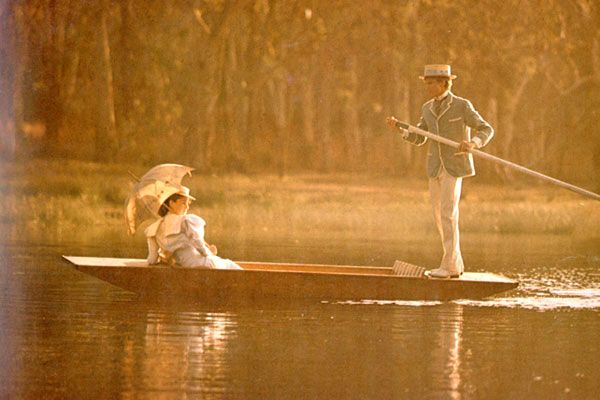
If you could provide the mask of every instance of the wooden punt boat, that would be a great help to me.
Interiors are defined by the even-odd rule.
[[[489,273],[466,272],[458,279],[435,279],[424,277],[404,277],[394,275],[391,267],[378,267],[254,262],[237,262],[244,270],[217,270],[174,267],[163,265],[150,266],[142,259],[109,258],[62,256],[78,270],[129,291],[151,298],[163,300],[174,299],[221,303],[234,303],[296,301],[429,300],[475,299],[489,296],[518,287],[517,281]]]

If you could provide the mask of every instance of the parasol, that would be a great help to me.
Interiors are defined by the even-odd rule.
[[[161,164],[154,167],[141,177],[135,185],[129,195],[125,207],[125,216],[129,234],[133,235],[141,224],[148,220],[152,220],[159,218],[158,211],[162,203],[169,197],[174,194],[182,191],[181,181],[187,175],[191,175],[193,168],[177,164]]]

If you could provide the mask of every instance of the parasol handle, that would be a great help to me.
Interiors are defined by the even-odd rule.
[[[135,174],[128,170],[129,171],[127,171],[130,176],[137,182],[140,182],[140,178],[138,178]]]

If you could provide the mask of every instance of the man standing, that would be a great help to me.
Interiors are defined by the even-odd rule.
[[[457,75],[451,74],[451,65],[425,65],[424,75],[419,78],[424,81],[427,94],[430,99],[422,107],[422,115],[417,127],[460,143],[458,151],[452,147],[432,141],[429,146],[427,161],[427,173],[429,180],[429,190],[436,224],[441,237],[444,252],[440,267],[430,271],[429,276],[437,278],[457,278],[463,273],[464,267],[459,240],[459,205],[462,183],[462,178],[475,175],[473,159],[470,150],[483,147],[490,141],[494,133],[493,129],[474,108],[470,101],[454,95],[451,91],[452,84]],[[415,145],[420,146],[428,142],[426,137],[404,130],[397,125],[398,121],[395,117],[388,117],[387,122],[390,127],[402,129],[404,139]]]

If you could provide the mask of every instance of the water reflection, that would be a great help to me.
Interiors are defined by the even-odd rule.
[[[237,327],[236,314],[193,311],[160,310],[147,312],[145,330],[140,338],[130,339],[124,342],[124,358],[121,363],[124,381],[123,398],[137,399],[146,397],[159,398],[170,398],[184,393],[188,395],[200,395],[204,398],[220,397],[227,385],[229,365],[227,351],[229,343],[236,338]]]
[[[461,399],[463,390],[463,365],[462,361],[463,353],[462,345],[463,325],[463,306],[454,304],[449,304],[438,307],[437,313],[429,314],[433,319],[430,329],[434,335],[434,342],[431,350],[429,364],[431,368],[429,372],[431,382],[426,385],[432,390],[424,394],[426,398],[434,398]]]
[[[461,376],[460,372],[461,362],[461,348],[462,338],[463,316],[463,308],[459,306],[453,309],[452,318],[445,321],[441,320],[440,341],[440,357],[446,359],[444,371],[441,378],[447,380],[447,384],[440,387],[448,387],[447,393],[453,399],[461,399],[459,388],[461,383]]]

